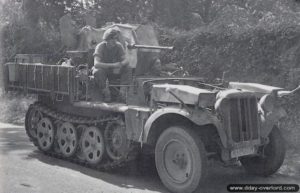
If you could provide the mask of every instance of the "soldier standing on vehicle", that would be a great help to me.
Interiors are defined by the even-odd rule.
[[[128,84],[130,76],[128,65],[129,63],[125,56],[125,51],[122,45],[118,40],[118,36],[120,35],[120,31],[111,27],[110,29],[106,30],[103,36],[103,41],[96,46],[94,54],[94,61],[93,74],[95,79],[95,83],[99,90],[94,92],[98,95],[94,97],[98,99],[98,100],[102,100],[106,85],[106,81],[117,80],[115,79],[120,79],[121,84]]]

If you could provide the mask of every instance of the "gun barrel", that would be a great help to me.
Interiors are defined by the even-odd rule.
[[[172,47],[163,46],[159,46],[145,45],[139,45],[136,44],[132,45],[128,45],[128,48],[131,49],[153,49],[168,50],[172,50],[174,49],[173,45]]]

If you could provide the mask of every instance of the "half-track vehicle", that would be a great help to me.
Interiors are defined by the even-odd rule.
[[[87,62],[87,51],[102,39],[97,36],[98,40],[85,35],[86,40],[82,40],[80,44],[86,43],[86,48],[68,52],[73,64],[69,65],[48,64],[44,61],[26,59],[4,64],[5,91],[16,91],[37,95],[37,101],[29,107],[26,116],[25,127],[28,137],[37,148],[48,155],[64,159],[97,169],[106,170],[122,166],[137,158],[138,154],[144,153],[155,158],[155,163],[158,174],[163,184],[172,192],[193,192],[200,187],[207,173],[208,160],[213,159],[228,163],[235,161],[240,161],[246,171],[252,174],[263,176],[268,176],[276,172],[282,164],[285,156],[285,150],[284,141],[277,123],[286,112],[278,105],[278,101],[282,95],[290,93],[281,88],[254,83],[229,82],[228,86],[210,84],[197,77],[155,77],[148,74],[153,58],[158,57],[159,49],[172,49],[159,46],[153,28],[150,26],[115,24],[92,33],[97,33],[111,27],[118,27],[124,39],[123,44],[128,47],[127,52],[133,72],[131,84],[125,85],[117,81],[113,83],[107,82],[107,87],[124,93],[126,101],[113,101],[107,102],[90,100],[88,96],[94,80],[88,70],[92,65]],[[21,55],[29,58],[35,56]]]

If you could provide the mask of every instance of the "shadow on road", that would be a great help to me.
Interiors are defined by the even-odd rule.
[[[100,179],[107,182],[118,186],[124,188],[133,188],[143,190],[149,190],[161,192],[165,192],[165,189],[160,182],[159,178],[155,174],[155,172],[149,172],[145,176],[141,174],[132,166],[124,168],[118,171],[114,171],[109,173],[106,173],[83,167],[79,165],[55,158],[49,157],[45,155],[41,152],[29,141],[28,137],[25,132],[24,127],[7,124],[0,123],[0,150],[1,156],[7,156],[12,153],[12,154],[21,155],[22,158],[28,160],[32,159],[36,159],[40,161],[49,165],[60,166],[58,167],[67,168],[76,171],[94,178]]]
[[[0,123],[1,128],[0,129],[0,150],[4,155],[10,152],[12,152],[18,150],[29,150],[33,148],[33,146],[30,142],[26,134],[25,135],[24,127]],[[5,128],[5,129],[3,128],[4,126]]]
[[[49,165],[60,166],[58,167],[67,168],[73,170],[97,179],[101,179],[101,180],[120,187],[129,189],[131,188],[143,190],[148,190],[162,192],[166,192],[165,188],[162,185],[160,181],[158,176],[152,171],[144,175],[139,172],[136,167],[131,164],[130,166],[122,168],[108,172],[104,172],[88,168],[63,160],[56,158],[49,157],[45,155],[38,150],[34,150],[28,154],[28,156],[24,159],[37,159],[40,161]]]
[[[105,173],[86,168],[81,166],[58,159],[48,157],[42,154],[38,151],[35,151],[28,155],[30,159],[38,159],[45,163],[75,170],[94,178],[100,179],[109,183],[119,186],[123,188],[133,188],[143,190],[148,190],[162,192],[167,192],[160,181],[159,177],[155,172],[151,171],[144,175],[141,174],[132,167],[128,168],[123,168],[119,171],[115,171],[112,173]],[[222,193],[227,193],[227,186],[230,184],[272,184],[276,183],[280,184],[289,183],[300,183],[300,176],[291,176],[287,174],[277,173],[269,177],[259,177],[247,174],[241,166],[236,166],[224,167],[220,165],[216,164],[212,164],[208,169],[209,173],[206,180],[200,188],[200,192],[211,193],[219,192]]]

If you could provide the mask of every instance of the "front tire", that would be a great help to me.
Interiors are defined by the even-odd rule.
[[[189,193],[195,191],[198,187],[205,177],[207,168],[207,158],[205,149],[203,144],[199,136],[192,130],[188,128],[181,126],[172,126],[164,131],[160,136],[156,144],[155,153],[155,161],[157,170],[160,178],[163,183],[171,192],[175,192],[182,193],[182,192]]]
[[[274,127],[269,135],[269,143],[263,147],[264,149],[264,155],[262,155],[254,157],[244,157],[240,159],[241,162],[247,172],[251,174],[261,176],[265,176],[265,177],[273,174],[280,168],[284,160],[285,156],[285,152],[286,152],[284,140],[279,129],[276,127]]]

